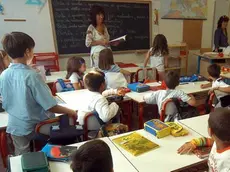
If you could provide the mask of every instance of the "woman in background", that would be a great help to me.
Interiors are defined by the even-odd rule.
[[[109,45],[110,36],[108,32],[107,28],[104,23],[105,17],[105,13],[103,8],[99,6],[93,6],[91,10],[91,23],[89,27],[88,28],[86,38],[86,45],[87,47],[91,47],[90,57],[91,61],[91,66],[97,68],[98,66],[98,59],[100,51],[110,46]]]
[[[214,41],[215,49],[214,49],[216,52],[220,49],[218,48],[227,47],[229,46],[228,41],[228,36],[227,29],[229,18],[230,17],[228,17],[224,15],[225,16],[221,16],[218,21],[218,25],[216,30],[215,32]]]

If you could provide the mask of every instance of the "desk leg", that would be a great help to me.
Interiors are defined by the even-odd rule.
[[[200,68],[201,56],[198,56],[197,67],[197,74],[200,74]]]
[[[143,116],[144,110],[144,104],[142,103],[138,103],[138,108],[139,122],[139,129],[143,129],[144,125],[143,126],[144,122]]]
[[[131,129],[131,124],[132,110],[132,101],[129,101],[128,104],[128,126],[129,132]]]
[[[7,150],[7,138],[6,134],[5,129],[4,129],[0,131],[0,150],[1,156],[3,163],[4,167],[6,168],[7,165],[5,164],[7,164],[6,161],[8,153]]]

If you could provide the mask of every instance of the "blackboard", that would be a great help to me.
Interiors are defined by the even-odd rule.
[[[145,49],[149,49],[150,45],[151,35],[151,28],[150,23],[151,19],[151,6],[150,2],[108,2],[90,1],[68,0],[51,0],[50,6],[51,8],[51,16],[53,24],[53,28],[56,45],[56,48],[59,54],[76,54],[89,53],[90,49],[85,46],[85,42],[86,32],[88,27],[90,23],[90,10],[93,5],[99,5],[104,7],[105,13],[105,23],[108,29],[111,40],[116,38],[127,34],[127,41],[122,43],[116,47],[112,47],[113,52],[114,51],[141,50]]]

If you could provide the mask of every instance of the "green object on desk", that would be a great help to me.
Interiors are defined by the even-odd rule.
[[[42,152],[31,152],[22,155],[21,160],[22,168],[23,172],[49,172],[49,164],[46,155]]]

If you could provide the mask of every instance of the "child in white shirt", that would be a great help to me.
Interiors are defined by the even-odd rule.
[[[198,147],[207,146],[212,146],[212,149],[210,154],[209,157],[208,163],[210,172],[229,172],[230,170],[230,132],[229,128],[230,124],[230,110],[225,108],[216,108],[214,112],[210,113],[209,119],[208,122],[209,127],[208,128],[209,135],[210,135],[212,139],[202,138],[198,139],[194,139],[191,141],[186,143],[181,147],[178,149],[178,153],[181,154],[188,154]]]
[[[220,98],[225,96],[229,94],[230,92],[230,86],[224,82],[220,76],[221,70],[220,66],[216,64],[213,64],[209,66],[207,70],[208,70],[209,78],[214,82],[209,82],[211,83],[201,85],[201,87],[202,89],[210,87],[212,87],[212,88],[209,93],[214,92],[219,102],[220,100]],[[215,106],[217,107],[221,107],[220,103],[219,103]]]
[[[149,60],[150,58],[150,65],[152,68],[156,68],[157,71],[159,76],[159,80],[162,81],[164,77],[165,71],[165,65],[167,68],[168,64],[168,60],[167,56],[169,55],[169,52],[167,40],[165,36],[161,34],[157,34],[155,38],[153,43],[153,47],[149,50],[146,56],[144,63],[144,67],[146,67]]]
[[[105,78],[108,90],[110,88],[116,89],[122,87],[127,87],[127,80],[126,80],[124,75],[128,74],[130,73],[127,73],[121,69],[120,68],[119,66],[114,63],[113,53],[112,53],[111,49],[105,49],[101,51],[99,55],[99,69],[105,74]]]
[[[184,102],[187,102],[189,105],[194,106],[196,105],[196,101],[194,97],[191,95],[189,96],[181,90],[175,90],[175,89],[179,84],[179,76],[176,72],[172,71],[166,73],[164,81],[167,87],[167,89],[165,90],[159,90],[151,93],[145,96],[144,97],[145,102],[148,104],[157,104],[158,106],[158,112],[160,113],[162,106],[163,103],[168,99],[172,98],[176,98],[180,99]]]
[[[107,100],[102,94],[106,87],[105,80],[103,73],[97,72],[98,71],[94,71],[90,72],[84,76],[84,82],[85,86],[88,90],[89,91],[85,93],[84,98],[82,96],[81,106],[78,112],[78,120],[81,126],[82,125],[84,124],[84,117],[85,117],[87,113],[96,111],[100,119],[105,123],[109,121],[114,117],[115,117],[119,109],[119,106],[115,103],[113,103],[109,104]]]
[[[84,72],[86,71],[86,67],[85,60],[82,58],[76,57],[73,57],[69,58],[69,59],[67,63],[67,74],[66,79],[69,79],[71,83],[72,83],[75,90],[83,89],[84,88],[83,79]]]

